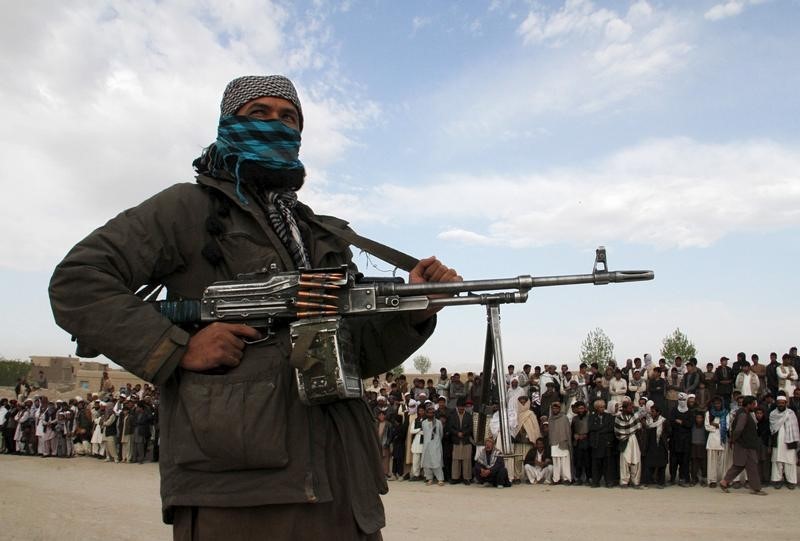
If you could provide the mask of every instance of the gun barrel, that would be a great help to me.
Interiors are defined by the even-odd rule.
[[[588,284],[602,285],[610,283],[654,280],[654,272],[647,270],[625,270],[623,271],[595,272],[590,274],[566,275],[535,277],[528,275],[505,279],[478,280],[457,282],[435,283],[396,284],[396,283],[377,284],[378,294],[403,296],[412,295],[451,294],[485,291],[491,291],[513,289],[525,292],[536,287],[561,286],[565,285]]]

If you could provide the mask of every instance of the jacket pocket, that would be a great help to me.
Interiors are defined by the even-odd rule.
[[[288,464],[287,435],[287,406],[286,387],[279,372],[272,369],[249,373],[232,373],[224,375],[209,375],[187,372],[182,373],[178,393],[178,402],[172,426],[174,436],[173,455],[176,464],[192,470],[217,472],[239,470],[281,468]],[[249,359],[249,363],[259,363],[258,359]]]
[[[242,273],[265,272],[275,263],[280,270],[283,266],[278,254],[273,246],[267,242],[261,241],[249,233],[242,231],[232,231],[219,236],[219,247],[230,274],[234,277]]]

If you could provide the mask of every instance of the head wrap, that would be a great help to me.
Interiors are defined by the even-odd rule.
[[[687,395],[684,393],[678,393],[678,401],[677,410],[681,413],[685,413],[688,411],[687,400]]]
[[[252,76],[239,77],[231,81],[227,86],[224,92],[220,108],[220,117],[233,115],[246,103],[252,100],[263,97],[276,97],[286,99],[294,105],[298,112],[300,129],[303,127],[303,117],[302,108],[295,87],[289,79],[281,75]]]
[[[708,410],[709,418],[713,423],[713,418],[718,418],[718,423],[721,443],[727,443],[728,431],[727,421],[728,419],[729,411],[724,408],[724,403],[719,396],[715,396]],[[716,409],[713,404],[715,400],[719,400],[721,405],[720,409]]]

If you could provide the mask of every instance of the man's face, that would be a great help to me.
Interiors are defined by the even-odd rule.
[[[535,442],[536,449],[541,452],[544,448],[544,441],[540,439],[536,439],[538,440]]]
[[[491,440],[486,440],[485,445],[485,449],[488,451],[492,451],[494,447],[494,442]]]
[[[629,415],[633,413],[633,406],[632,402],[628,401],[627,401],[622,404],[622,413]]]
[[[694,397],[690,397],[687,401],[687,405],[690,409],[694,407],[695,405],[696,400]]]
[[[773,353],[774,354],[770,354],[770,361],[773,362],[777,362],[777,355]]]
[[[513,374],[514,372],[514,367],[513,365],[509,365],[508,368],[508,372],[509,374]]]
[[[265,96],[246,102],[236,113],[237,116],[245,116],[253,119],[266,121],[273,120],[277,120],[289,127],[300,131],[299,113],[293,104],[287,100],[279,97]]]
[[[557,415],[560,413],[561,409],[560,405],[556,404],[553,404],[551,408],[552,413],[553,415]]]
[[[777,409],[782,412],[786,410],[786,401],[782,400],[778,402],[777,403]]]
[[[605,413],[606,409],[606,404],[604,403],[600,403],[595,405],[595,410],[597,414],[601,414]]]
[[[457,406],[457,410],[460,415],[463,415],[465,411],[465,407],[463,406]]]
[[[586,406],[581,404],[581,405],[578,406],[577,410],[577,414],[581,416],[585,415],[587,411]]]
[[[756,419],[760,422],[764,417],[764,411],[760,409],[757,409],[755,412]]]

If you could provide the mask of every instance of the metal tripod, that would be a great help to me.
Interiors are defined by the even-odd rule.
[[[499,304],[491,303],[487,305],[487,326],[481,394],[481,406],[479,412],[478,435],[476,445],[483,445],[487,419],[487,415],[492,415],[492,409],[489,403],[490,392],[494,378],[498,397],[498,408],[500,424],[500,441],[504,455],[511,455],[513,447],[508,425],[508,417],[506,391],[506,387],[504,379],[504,368],[502,344],[500,328],[500,317]],[[494,376],[491,372],[494,364]]]

